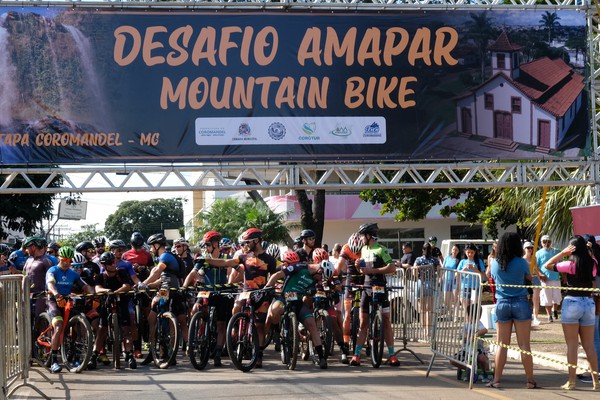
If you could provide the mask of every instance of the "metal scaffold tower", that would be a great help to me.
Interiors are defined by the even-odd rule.
[[[151,165],[133,164],[46,166],[0,167],[0,194],[25,193],[200,190],[223,191],[256,189],[263,190],[321,189],[347,191],[358,191],[370,188],[382,189],[397,188],[550,186],[590,185],[594,187],[596,203],[600,204],[600,149],[597,141],[600,130],[600,99],[599,95],[600,55],[600,8],[588,0],[539,1],[526,0],[372,0],[367,2],[358,0],[264,1],[84,1],[21,1],[3,0],[2,5],[56,6],[134,8],[175,8],[209,10],[247,10],[252,9],[279,10],[286,9],[303,11],[316,10],[380,11],[393,10],[458,10],[503,8],[524,9],[573,9],[586,11],[588,21],[588,63],[587,74],[590,103],[591,156],[577,160],[514,161],[408,162],[402,160],[377,162],[373,160],[348,162],[228,162],[205,164],[169,164]],[[63,179],[63,188],[53,188],[50,184],[57,176]],[[46,180],[33,179],[37,175],[44,175]],[[15,184],[24,180],[26,184]]]

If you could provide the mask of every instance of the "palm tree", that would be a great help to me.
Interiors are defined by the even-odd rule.
[[[550,44],[552,39],[552,33],[554,29],[560,26],[559,20],[561,19],[556,12],[545,11],[541,18],[539,22],[544,28],[548,30],[548,44]]]
[[[485,63],[488,45],[489,40],[493,38],[494,32],[491,26],[491,19],[488,17],[486,12],[478,14],[472,13],[470,15],[471,21],[467,21],[468,35],[473,38],[477,45],[477,50],[480,63],[481,73],[481,82],[485,81]]]

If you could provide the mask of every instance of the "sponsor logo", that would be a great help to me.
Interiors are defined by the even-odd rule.
[[[381,137],[380,125],[375,122],[371,123],[373,124],[367,125],[364,129],[364,137]]]
[[[316,123],[312,122],[310,123],[304,123],[302,129],[303,132],[308,135],[312,135],[316,130]]]
[[[280,140],[284,138],[286,134],[286,130],[285,125],[279,122],[275,122],[270,125],[268,129],[268,133],[271,138],[275,140]]]
[[[216,136],[225,136],[226,133],[225,128],[199,128],[197,133],[201,136],[215,137]]]
[[[335,129],[329,132],[331,134],[337,136],[343,136],[341,137],[350,136],[352,133],[352,131],[350,127],[342,125],[343,126],[339,126],[339,124]]]
[[[246,123],[241,123],[238,129],[238,134],[241,136],[247,136],[251,134],[251,130],[250,126]]]
[[[241,123],[238,128],[238,136],[232,138],[232,141],[246,141],[244,142],[253,141],[257,141],[258,139],[257,138],[252,136],[251,126],[247,123]]]

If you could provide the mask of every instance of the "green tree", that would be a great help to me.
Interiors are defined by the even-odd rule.
[[[42,220],[52,218],[54,194],[5,194],[0,197],[0,238],[5,239],[8,235],[8,230],[22,232],[24,236],[28,236],[34,233],[39,233]],[[30,188],[31,186],[22,175],[18,175],[7,185],[11,188]],[[32,174],[27,176],[37,188],[41,186],[49,179],[50,174]],[[53,188],[60,187],[63,181],[62,177],[56,175],[46,187]],[[3,173],[0,177],[0,186],[10,177]],[[12,166],[4,166],[8,169]]]
[[[236,199],[230,198],[216,200],[210,209],[200,214],[196,217],[201,224],[200,228],[195,230],[194,240],[200,241],[204,233],[209,230],[215,230],[220,232],[224,237],[228,237],[233,240],[237,240],[238,236],[247,229],[253,227],[260,228],[263,232],[263,239],[273,243],[287,243],[289,236],[289,231],[284,222],[285,214],[278,214],[272,211],[266,204],[249,200],[241,202]]]
[[[477,54],[480,64],[480,82],[485,82],[485,64],[489,39],[490,40],[493,38],[495,34],[491,24],[491,19],[487,16],[487,12],[481,13],[471,13],[470,16],[471,20],[467,22],[468,36],[474,40],[477,46]]]
[[[91,241],[94,237],[106,236],[104,231],[97,228],[97,224],[91,224],[87,225],[83,225],[80,232],[75,233],[68,236],[65,240],[60,243],[67,245],[75,246],[79,243],[83,241]]]
[[[106,236],[113,240],[120,239],[128,243],[133,232],[141,232],[146,239],[151,235],[157,233],[162,233],[166,229],[176,229],[183,230],[183,202],[182,198],[166,199],[159,198],[145,201],[125,201],[120,204],[116,212],[108,216],[105,223],[105,230]]]
[[[552,35],[554,30],[560,26],[559,20],[561,19],[556,12],[545,11],[541,18],[539,22],[543,28],[545,28],[548,32],[548,44],[550,44],[552,40]]]

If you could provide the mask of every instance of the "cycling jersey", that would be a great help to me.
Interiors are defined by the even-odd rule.
[[[17,250],[12,252],[9,256],[9,258],[12,262],[15,268],[20,271],[24,270],[24,267],[28,258],[28,256],[20,249]]]
[[[304,263],[312,262],[312,256],[314,249],[311,249],[310,253],[307,253],[305,249],[303,247],[296,250],[296,252],[300,258],[300,262],[306,262]]]
[[[296,263],[298,264],[291,265],[282,269],[285,275],[285,279],[282,291],[282,293],[293,292],[303,294],[306,290],[315,285],[315,280],[310,272],[306,263]]]
[[[197,264],[194,266],[194,270],[199,271],[201,268],[205,274],[205,284],[209,285],[226,284],[228,283],[227,268],[214,267],[206,263],[203,265]],[[211,259],[213,258],[209,253],[203,252],[201,257],[205,259]],[[220,253],[217,259],[229,259],[230,257],[226,254]]]
[[[253,254],[242,254],[233,259],[239,264],[243,264],[244,268],[244,290],[258,289],[264,287],[266,284],[269,274],[274,274],[276,271],[276,262],[275,258],[264,252],[257,256]]]
[[[38,257],[32,257],[28,258],[23,269],[24,273],[29,277],[32,287],[31,289],[31,293],[37,293],[41,292],[45,290],[45,285],[46,273],[52,266],[50,261],[45,254]]]
[[[178,279],[179,264],[174,255],[168,252],[163,252],[160,256],[158,261],[159,265],[163,263],[166,267],[161,274],[161,287],[166,288],[179,288],[180,286],[179,277]]]
[[[74,286],[82,288],[86,285],[77,272],[70,268],[65,271],[58,266],[54,266],[47,271],[45,281],[46,281],[46,285],[51,282],[54,282],[56,288],[59,294],[64,296],[69,295],[72,291]]]
[[[95,285],[109,290],[114,291],[121,288],[123,284],[127,284],[132,285],[133,283],[125,270],[117,269],[115,276],[109,277],[106,271],[97,276],[95,280]]]
[[[352,253],[348,245],[344,244],[341,252],[340,257],[345,259],[347,267],[346,276],[346,285],[359,284],[364,284],[364,275],[359,271],[355,265],[355,260],[361,257]]]
[[[371,246],[363,246],[361,252],[361,257],[365,262],[366,266],[370,268],[380,269],[385,267],[393,261],[387,249],[378,243],[376,243]],[[365,276],[364,285],[380,286],[386,286],[386,277],[382,274],[370,274]]]
[[[47,254],[47,256],[50,261],[52,266],[57,266],[59,261],[58,258],[53,255],[51,255]]]

